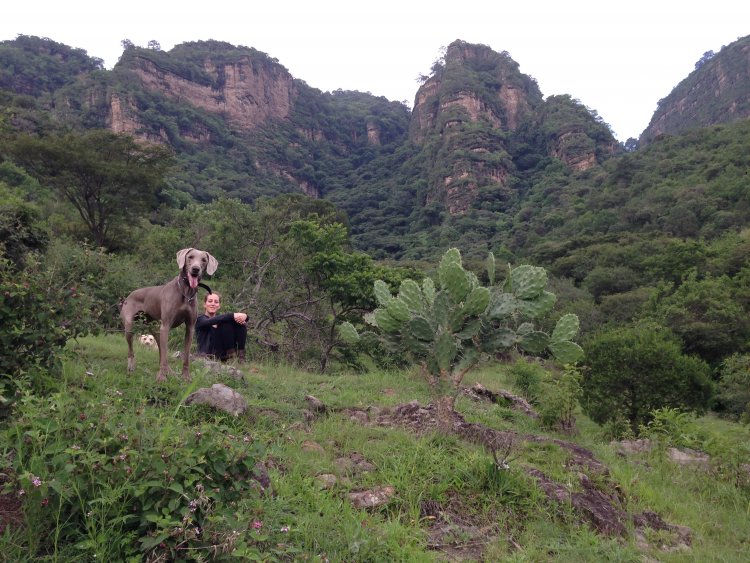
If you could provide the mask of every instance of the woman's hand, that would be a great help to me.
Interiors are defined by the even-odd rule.
[[[245,325],[247,322],[247,318],[248,318],[247,314],[243,313],[234,313],[234,321],[238,324]]]

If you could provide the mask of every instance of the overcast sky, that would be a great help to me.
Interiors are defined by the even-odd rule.
[[[705,51],[719,52],[721,47],[750,34],[750,2],[739,0],[713,0],[708,2],[661,0],[586,0],[563,2],[556,0],[451,0],[381,0],[366,2],[351,0],[285,0],[196,2],[192,0],[131,0],[127,2],[104,2],[100,0],[15,0],[4,5],[0,19],[0,40],[14,39],[19,34],[46,37],[103,59],[106,67],[111,68],[121,56],[123,38],[145,47],[150,40],[157,40],[164,51],[187,41],[214,39],[258,49],[277,59],[293,76],[320,90],[357,90],[412,104],[418,87],[417,76],[426,74],[445,46],[457,39],[487,45],[496,51],[507,51],[523,72],[536,80],[544,96],[567,93],[598,113],[621,141],[639,136],[649,122],[659,100],[691,72]]]

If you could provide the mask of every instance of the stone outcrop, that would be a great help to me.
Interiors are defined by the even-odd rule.
[[[280,119],[287,117],[291,112],[296,94],[294,79],[282,66],[255,61],[248,57],[243,57],[239,62],[217,66],[209,59],[204,62],[204,69],[213,80],[213,85],[205,85],[180,76],[171,71],[160,68],[152,61],[144,58],[139,59],[132,69],[146,89],[161,93],[175,101],[184,102],[201,109],[224,116],[228,122],[242,130],[251,130],[273,118]]]
[[[515,198],[510,185],[517,172],[510,150],[516,135],[524,135],[519,144],[534,142],[542,145],[538,150],[563,162],[575,172],[583,172],[600,163],[600,159],[614,154],[618,146],[611,132],[592,115],[583,105],[567,96],[557,96],[550,102],[545,101],[535,81],[522,73],[507,53],[496,53],[486,46],[456,41],[447,48],[443,63],[433,67],[434,72],[417,91],[410,127],[410,141],[424,147],[429,154],[431,168],[442,172],[432,176],[424,204],[441,203],[450,215],[461,215],[470,210],[481,192],[491,193],[494,200],[506,205]]]

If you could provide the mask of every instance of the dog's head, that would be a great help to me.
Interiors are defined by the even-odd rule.
[[[193,248],[186,248],[177,252],[177,261],[178,265],[184,272],[191,288],[194,289],[198,287],[198,284],[204,274],[212,275],[218,267],[218,262],[212,255],[207,252]]]
[[[142,334],[144,335],[140,335],[139,340],[140,344],[150,347],[155,347],[156,345],[156,341],[154,336],[150,334]]]

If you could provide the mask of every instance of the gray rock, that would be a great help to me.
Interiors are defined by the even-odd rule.
[[[246,400],[238,393],[231,388],[221,383],[217,383],[208,388],[202,388],[189,395],[185,400],[185,405],[196,404],[205,404],[224,411],[236,416],[247,411],[248,406]]]

